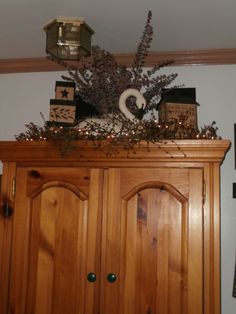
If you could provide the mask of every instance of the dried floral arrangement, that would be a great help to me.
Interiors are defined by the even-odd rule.
[[[152,14],[149,11],[141,40],[136,53],[132,66],[128,68],[117,63],[114,56],[110,53],[97,47],[93,47],[91,56],[79,62],[79,66],[72,66],[64,61],[54,60],[68,70],[68,76],[61,76],[64,80],[76,83],[77,91],[86,103],[94,105],[99,115],[107,117],[105,124],[94,121],[88,121],[82,128],[79,121],[75,121],[75,125],[71,127],[66,127],[48,124],[43,117],[45,123],[43,127],[38,126],[31,122],[26,127],[27,131],[16,136],[16,140],[21,141],[51,141],[58,145],[62,155],[70,153],[75,147],[83,148],[87,141],[94,143],[94,149],[103,149],[108,156],[115,153],[121,148],[129,150],[142,141],[149,143],[155,143],[159,148],[166,140],[187,139],[221,139],[217,134],[217,128],[214,121],[210,126],[204,126],[199,132],[195,130],[186,122],[188,119],[182,116],[167,123],[158,123],[155,116],[154,111],[161,97],[162,90],[171,84],[178,74],[163,75],[156,75],[159,69],[172,63],[171,59],[159,63],[151,69],[146,71],[144,67],[148,49],[152,40],[153,30],[151,23]],[[147,102],[146,111],[150,113],[150,118],[133,121],[128,120],[120,111],[118,105],[120,94],[128,88],[134,88],[140,90]],[[135,110],[131,99],[129,105],[130,111]],[[80,142],[81,146],[77,146]]]
[[[84,101],[94,105],[100,115],[105,115],[110,113],[115,114],[120,112],[118,105],[119,98],[122,92],[128,88],[133,88],[141,91],[147,103],[146,111],[151,111],[158,103],[163,89],[170,85],[178,75],[176,74],[163,75],[158,75],[158,70],[174,62],[171,60],[165,60],[160,62],[147,71],[144,67],[149,48],[153,38],[153,28],[151,24],[152,13],[149,11],[142,36],[135,55],[132,65],[128,67],[118,64],[115,58],[110,52],[103,50],[97,46],[92,47],[91,56],[80,60],[78,66],[71,66],[68,62],[52,59],[65,67],[68,71],[68,75],[63,75],[62,78],[67,81],[75,82],[77,91]],[[136,106],[132,106],[132,99],[130,99],[128,104],[134,111]]]

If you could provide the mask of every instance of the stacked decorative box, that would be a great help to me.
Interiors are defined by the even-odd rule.
[[[157,107],[158,111],[159,121],[161,123],[167,123],[177,121],[177,122],[184,118],[185,123],[192,127],[196,132],[198,129],[197,112],[197,108],[198,104],[196,101],[196,92],[195,88],[174,88],[172,89],[164,89],[162,95],[161,99]]]
[[[75,85],[73,82],[57,81],[56,80],[55,91],[55,99],[50,99],[50,112],[49,116],[50,124],[65,126],[71,126],[75,123],[76,117],[76,112],[75,89]]]

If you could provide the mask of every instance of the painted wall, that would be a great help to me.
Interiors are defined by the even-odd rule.
[[[200,104],[198,111],[199,126],[216,121],[219,129],[218,134],[227,139],[232,140],[232,145],[221,168],[221,198],[222,220],[221,230],[222,244],[222,314],[235,314],[236,310],[236,299],[232,298],[233,273],[234,269],[236,242],[236,199],[232,199],[232,183],[236,181],[236,171],[234,168],[234,148],[233,141],[234,123],[236,123],[236,65],[226,65],[222,66],[196,66],[169,68],[163,72],[177,72],[179,75],[176,84],[185,84],[185,87],[196,87],[197,96],[197,100]],[[0,140],[14,140],[14,135],[19,133],[25,130],[24,124],[32,122],[43,125],[43,121],[41,117],[40,112],[48,119],[49,107],[49,99],[54,97],[54,91],[55,81],[61,79],[59,71],[58,72],[42,73],[10,74],[0,75],[0,93],[1,97],[0,108]]]

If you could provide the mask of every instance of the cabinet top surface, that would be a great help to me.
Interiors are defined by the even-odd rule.
[[[60,163],[67,162],[93,161],[102,162],[120,162],[129,160],[132,161],[147,161],[151,162],[160,161],[174,162],[191,161],[208,161],[221,162],[223,159],[230,146],[230,140],[176,140],[172,141],[168,140],[157,143],[150,143],[142,142],[129,150],[125,150],[122,148],[116,147],[116,151],[109,155],[107,142],[103,142],[100,149],[95,148],[94,142],[77,142],[73,151],[63,156],[58,146],[52,142],[28,142],[6,141],[0,141],[0,160],[4,162],[10,161],[15,162],[56,162]]]

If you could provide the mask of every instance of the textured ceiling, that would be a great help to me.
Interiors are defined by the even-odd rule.
[[[115,0],[33,0],[1,0],[0,7],[0,59],[41,57],[45,55],[45,34],[43,30],[43,26],[58,16],[82,18],[95,30],[95,34],[92,38],[92,44],[97,45],[113,53],[130,52],[135,52],[144,27],[148,10],[151,10],[153,15],[152,22],[154,29],[154,37],[150,51],[172,51],[225,48],[236,48],[236,0],[230,0]]]

